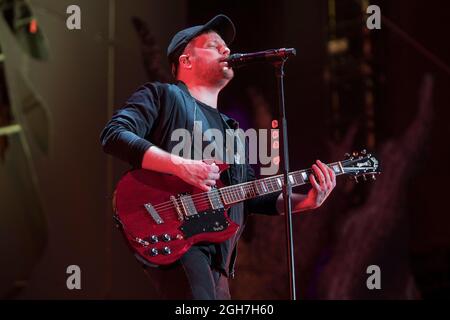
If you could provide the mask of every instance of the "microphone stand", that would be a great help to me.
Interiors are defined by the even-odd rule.
[[[288,178],[289,170],[288,138],[287,131],[287,125],[285,109],[284,88],[284,65],[288,58],[284,58],[284,59],[273,62],[277,79],[277,84],[279,100],[279,113],[281,128],[281,141],[282,153],[280,153],[284,180],[282,191],[283,196],[286,227],[286,238],[288,258],[288,271],[290,283],[290,296],[291,300],[296,300],[295,275],[294,246],[293,242],[292,211],[291,201],[292,189],[291,184]]]

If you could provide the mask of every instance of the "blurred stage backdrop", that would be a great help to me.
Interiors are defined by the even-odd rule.
[[[320,0],[236,1],[76,0],[0,0],[0,296],[4,299],[155,299],[155,291],[128,249],[112,221],[111,198],[115,183],[128,166],[102,153],[98,135],[109,117],[139,85],[147,81],[170,79],[165,54],[167,44],[175,32],[187,26],[204,23],[218,13],[227,14],[237,26],[237,36],[231,48],[233,52],[252,52],[271,48],[292,47],[297,48],[297,57],[290,59],[286,67],[286,101],[292,170],[309,167],[314,160],[335,161],[342,159],[344,153],[365,148],[375,153],[381,161],[383,173],[375,182],[356,184],[341,176],[333,194],[323,207],[314,212],[294,217],[297,288],[300,299],[426,299],[450,296],[450,218],[446,207],[450,175],[448,170],[450,125],[450,48],[447,34],[450,15],[446,1],[388,1]],[[232,296],[237,299],[289,299],[286,259],[284,218],[252,216],[240,244],[236,279],[231,281]],[[237,71],[234,79],[221,95],[219,103],[221,110],[238,119],[244,128],[268,128],[277,114],[276,82],[271,65],[255,65]],[[366,7],[371,4],[379,5],[382,15],[381,30],[366,29]],[[74,4],[81,8],[81,30],[68,30],[66,7]],[[81,290],[69,290],[66,285],[69,265],[78,265],[81,270]],[[381,270],[381,290],[367,290],[368,265],[378,265]]]

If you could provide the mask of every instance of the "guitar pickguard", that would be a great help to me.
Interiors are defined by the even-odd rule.
[[[184,222],[179,229],[182,231],[185,238],[188,238],[201,233],[218,232],[222,231],[228,228],[229,224],[225,216],[225,209],[221,208],[222,209],[210,210],[201,212],[195,215],[190,216],[185,218]]]

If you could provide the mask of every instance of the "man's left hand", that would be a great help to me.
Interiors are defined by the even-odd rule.
[[[299,212],[314,209],[321,206],[332,191],[336,185],[336,177],[334,172],[325,164],[318,160],[316,162],[312,167],[314,173],[309,176],[310,181],[312,185],[312,189],[307,194],[293,193],[291,198],[292,202],[292,212]],[[283,194],[281,193],[277,200],[277,212],[284,215],[284,205]]]
[[[334,171],[325,164],[318,160],[317,159],[316,164],[313,164],[312,169],[314,172],[314,176],[312,173],[309,177],[311,183],[313,188],[310,190],[306,196],[305,202],[306,202],[308,207],[312,209],[321,206],[326,199],[332,191],[336,185],[336,177]]]

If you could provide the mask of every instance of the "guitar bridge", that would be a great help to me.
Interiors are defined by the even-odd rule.
[[[157,224],[161,224],[164,223],[163,219],[162,219],[154,208],[150,203],[146,203],[148,204],[144,204],[144,206],[147,211],[155,221]]]

